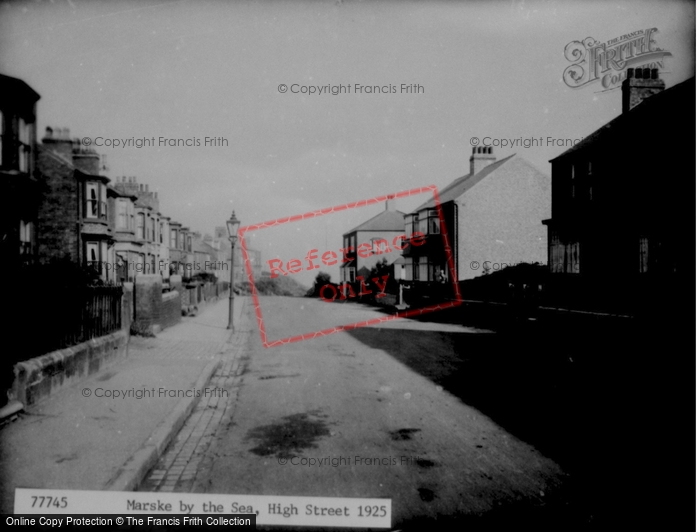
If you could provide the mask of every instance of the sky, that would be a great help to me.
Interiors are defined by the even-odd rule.
[[[550,176],[549,160],[567,149],[546,143],[546,138],[579,140],[621,113],[620,84],[606,91],[599,82],[575,89],[564,83],[563,72],[571,64],[563,54],[566,44],[590,37],[602,41],[654,27],[656,46],[669,52],[660,73],[668,88],[695,75],[695,5],[684,1],[587,1],[375,2],[342,0],[268,2],[51,0],[0,3],[0,73],[23,79],[42,96],[38,104],[37,137],[41,139],[47,126],[70,129],[71,137],[88,138],[107,159],[107,177],[134,176],[159,194],[162,213],[197,231],[210,234],[234,212],[246,226],[433,184],[440,188],[468,172],[472,139],[543,139],[542,145],[494,147],[497,160],[516,153]],[[310,249],[340,249],[343,233],[383,210],[377,204],[249,233],[246,244],[262,251],[263,260],[303,258]],[[428,198],[415,196],[397,201],[397,208],[407,213]],[[386,93],[357,92],[356,85],[385,87]],[[161,146],[160,138],[187,141],[193,146]],[[310,286],[315,272],[300,272],[297,280]],[[302,94],[302,87],[327,87],[324,94]],[[131,146],[109,146],[110,139],[131,140]],[[329,95],[331,86],[349,86],[351,90]],[[135,146],[142,139],[155,139],[154,145]],[[334,281],[338,281],[338,268],[329,268]],[[221,139],[205,147],[206,138]],[[415,88],[401,93],[401,84]]]

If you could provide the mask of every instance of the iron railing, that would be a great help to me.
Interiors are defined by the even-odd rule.
[[[88,287],[44,287],[41,292],[23,302],[23,312],[16,313],[15,331],[21,333],[26,349],[15,355],[15,362],[28,359],[60,349],[72,346],[120,330],[122,323],[122,298],[123,290],[121,286],[90,286]]]

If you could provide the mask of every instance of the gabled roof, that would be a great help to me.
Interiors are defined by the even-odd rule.
[[[459,197],[484,179],[502,166],[506,162],[516,155],[513,154],[484,168],[473,176],[470,174],[460,177],[438,192],[440,203],[443,204],[449,201],[452,201]],[[417,212],[429,208],[434,208],[435,200],[431,199],[417,207],[413,212]]]
[[[695,101],[695,76],[685,81],[673,86],[645,99],[629,111],[618,116],[589,135],[581,141],[558,156],[549,161],[550,163],[556,160],[586,148],[602,139],[610,138],[619,134],[619,130],[646,113],[671,105],[675,101],[680,98],[684,101]]]
[[[385,210],[377,215],[347,232],[344,235],[359,231],[404,231],[404,219],[405,213],[394,210]]]

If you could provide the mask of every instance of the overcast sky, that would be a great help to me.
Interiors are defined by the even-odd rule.
[[[69,128],[73,137],[199,139],[223,136],[228,146],[97,148],[108,157],[109,178],[129,174],[159,192],[162,212],[198,231],[212,233],[235,209],[244,226],[426,185],[443,186],[469,171],[470,138],[581,138],[618,115],[622,104],[619,88],[604,92],[600,82],[573,90],[563,82],[563,70],[570,64],[562,53],[569,42],[591,37],[603,42],[641,29],[656,28],[656,46],[670,52],[661,74],[668,88],[695,75],[695,8],[693,2],[609,1],[359,2],[334,0],[309,2],[105,1],[55,0],[0,3],[0,73],[25,79],[41,96],[38,106],[38,138],[48,126]],[[254,234],[248,246],[263,250],[263,260],[301,258],[313,247],[340,248],[342,233],[382,210],[377,205]],[[278,85],[394,85],[394,94],[280,94]],[[516,152],[550,176],[549,160],[564,151],[565,147],[495,148],[498,160]],[[410,210],[427,198],[415,197],[397,203],[400,210]],[[420,84],[422,94],[400,94],[400,84]],[[312,280],[299,273],[299,279],[308,285]]]

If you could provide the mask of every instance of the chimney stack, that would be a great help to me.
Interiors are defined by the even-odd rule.
[[[493,163],[497,159],[493,153],[493,146],[477,146],[472,148],[472,154],[470,158],[470,175],[472,176],[478,173],[483,169]]]
[[[46,148],[72,162],[73,152],[73,142],[63,133],[68,129],[60,128],[55,128],[47,127],[45,135],[42,141],[43,144]]]
[[[387,198],[385,205],[385,210],[388,211],[395,211],[395,200],[393,195]]]
[[[665,84],[663,80],[658,78],[658,69],[640,68],[627,68],[627,76],[622,85],[622,94],[623,98],[622,107],[622,112],[626,113],[643,101],[643,100],[660,92],[665,89]]]

